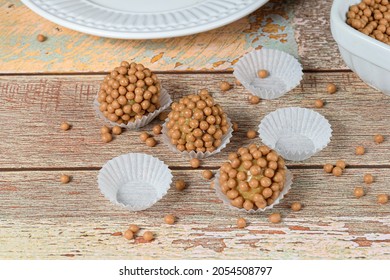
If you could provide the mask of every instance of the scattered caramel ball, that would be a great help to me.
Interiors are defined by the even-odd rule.
[[[158,117],[159,120],[161,121],[165,121],[168,116],[168,112],[164,111],[165,112],[160,113]]]
[[[319,99],[315,101],[314,106],[317,108],[321,108],[325,105],[324,104],[323,100]]]
[[[112,141],[112,135],[109,133],[103,133],[101,136],[103,142],[107,143]]]
[[[171,225],[175,223],[175,217],[173,215],[169,214],[165,216],[164,219],[165,223]]]
[[[139,137],[142,142],[146,142],[146,140],[150,137],[148,133],[144,132],[142,132]]]
[[[237,86],[242,86],[242,83],[237,79],[236,78],[235,83]]]
[[[100,130],[101,134],[108,133],[112,132],[111,131],[109,127],[105,126],[103,126]]]
[[[256,136],[257,132],[254,130],[248,130],[247,133],[247,138],[250,139],[254,139]]]
[[[340,169],[345,169],[346,168],[346,164],[344,160],[339,160],[336,162],[336,166],[342,168]]]
[[[204,170],[202,173],[202,175],[205,179],[210,180],[212,178],[213,174],[210,170]]]
[[[143,235],[143,239],[148,242],[152,241],[154,238],[154,234],[150,231],[145,231]]]
[[[364,175],[363,180],[366,184],[370,184],[373,183],[374,179],[372,175],[368,173]]]
[[[380,134],[378,134],[374,136],[374,139],[375,143],[379,144],[383,142],[384,140],[384,136]]]
[[[64,174],[60,176],[60,181],[62,184],[66,184],[70,182],[70,176]]]
[[[355,150],[355,154],[358,155],[364,155],[365,153],[365,148],[362,146],[357,146]]]
[[[338,177],[342,175],[343,171],[343,169],[337,166],[333,168],[332,173],[334,176]]]
[[[326,87],[328,93],[331,94],[335,93],[337,89],[336,85],[332,83],[328,83],[327,85],[327,89]]]
[[[249,98],[250,103],[253,104],[258,104],[260,102],[260,98],[259,97],[255,95],[251,95]]]
[[[238,125],[235,121],[234,123],[233,121],[232,126],[234,132],[238,131]]]
[[[129,225],[129,230],[133,232],[133,233],[137,233],[139,231],[139,227],[137,225],[133,224]]]
[[[38,34],[37,36],[37,40],[40,42],[42,42],[46,41],[47,37],[42,34]]]
[[[237,227],[240,228],[245,228],[247,224],[245,219],[243,218],[239,218],[237,221]]]
[[[181,191],[185,189],[186,185],[184,181],[182,180],[178,180],[177,182],[176,180],[175,186],[177,190]]]
[[[359,198],[365,195],[365,193],[363,187],[355,187],[354,192],[355,197]]]
[[[152,147],[156,146],[157,142],[156,141],[153,137],[148,137],[150,138],[147,138],[145,142],[148,147]]]
[[[258,77],[263,79],[264,78],[268,77],[269,76],[269,72],[267,70],[261,69],[263,70],[259,70],[258,73]]]
[[[192,158],[190,161],[190,163],[191,167],[195,169],[199,167],[200,165],[200,160],[196,158]]]
[[[70,129],[70,127],[69,123],[65,122],[63,122],[60,127],[62,129],[60,130],[66,131]]]
[[[280,223],[281,221],[281,215],[278,213],[272,213],[274,214],[270,214],[268,218],[271,223]]]
[[[227,91],[231,89],[231,85],[227,82],[226,81],[222,81],[220,84],[220,87],[221,91]]]
[[[378,203],[382,204],[386,204],[388,201],[388,195],[386,194],[379,194],[377,197],[377,199]]]
[[[161,134],[162,126],[160,125],[155,125],[153,128],[153,132],[156,136],[157,135]]]
[[[326,173],[332,173],[333,167],[333,165],[331,164],[325,164],[323,168]]]
[[[291,209],[294,211],[300,211],[302,207],[302,204],[298,202],[295,202],[291,204]]]
[[[112,133],[115,135],[120,135],[122,132],[122,128],[119,126],[114,126],[112,129]]]
[[[134,238],[134,233],[130,230],[129,229],[125,231],[124,234],[124,238],[127,238],[125,239],[130,240]]]

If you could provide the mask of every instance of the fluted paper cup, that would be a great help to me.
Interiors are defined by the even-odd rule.
[[[249,214],[254,214],[263,212],[271,209],[278,204],[279,204],[284,197],[289,191],[291,189],[293,177],[292,173],[286,168],[285,167],[286,172],[286,176],[285,183],[283,189],[280,193],[278,198],[270,205],[264,208],[259,208],[255,210],[253,209],[249,210],[249,211],[243,208],[238,208],[232,205],[231,204],[230,199],[222,192],[219,181],[220,173],[219,169],[215,176],[214,185],[215,183],[215,190],[218,198],[223,201],[223,203],[233,210],[236,211]]]
[[[167,192],[172,182],[172,176],[171,171],[166,164],[160,160],[150,155],[138,153],[129,153],[112,159],[104,164],[98,175],[98,185],[101,192],[105,197],[113,203],[124,207],[132,211],[140,211],[149,208],[162,198]]]
[[[295,161],[301,161],[309,158],[324,148],[329,144],[332,134],[331,126],[327,119],[320,114],[310,109],[294,107],[282,108],[270,113],[264,117],[259,126],[259,135],[263,143],[281,155],[284,159]]]
[[[133,129],[137,129],[142,127],[148,124],[155,118],[163,111],[170,106],[170,105],[172,101],[170,96],[167,91],[163,88],[161,90],[160,99],[160,103],[161,105],[159,109],[154,111],[153,113],[149,113],[145,115],[140,119],[138,119],[133,122],[129,122],[127,125],[123,123],[121,124],[108,120],[99,109],[99,105],[100,105],[97,99],[97,95],[93,103],[96,115],[102,120],[111,126],[119,126],[124,128]]]
[[[231,121],[229,117],[227,117],[228,126],[228,130],[226,134],[221,138],[221,145],[216,149],[212,152],[206,151],[207,152],[202,152],[190,151],[192,152],[184,151],[179,151],[176,146],[172,144],[170,139],[167,134],[168,130],[167,126],[166,126],[169,121],[168,117],[162,127],[162,137],[163,143],[165,143],[172,152],[178,153],[182,156],[192,158],[196,158],[200,159],[209,157],[218,153],[222,151],[227,145],[229,143],[232,136],[233,130]]]
[[[250,52],[242,57],[234,66],[234,76],[241,82],[243,86],[253,94],[265,99],[274,99],[282,96],[300,84],[303,76],[302,67],[298,60],[290,54],[278,50],[262,48],[263,49]],[[269,76],[265,78],[258,78],[258,71],[263,69],[269,71]]]

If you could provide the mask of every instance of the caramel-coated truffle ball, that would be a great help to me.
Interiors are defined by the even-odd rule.
[[[106,126],[102,126],[100,130],[101,134],[108,133],[112,132],[111,131],[110,128]]]
[[[40,42],[42,42],[46,41],[47,37],[42,34],[38,34],[37,36],[37,40]]]
[[[370,184],[373,183],[374,179],[374,177],[372,176],[373,175],[368,173],[364,175],[363,180],[366,184]]]
[[[154,234],[150,231],[145,231],[143,235],[143,239],[148,242],[152,241],[154,238]]]
[[[240,228],[245,228],[247,224],[245,219],[243,218],[239,218],[237,221],[237,227]]]
[[[202,173],[202,175],[205,179],[209,180],[211,179],[213,175],[212,171],[208,170],[204,170]]]
[[[234,123],[233,121],[232,126],[234,132],[238,131],[238,125],[235,121]]]
[[[355,154],[358,155],[364,155],[365,153],[365,148],[362,146],[357,146],[355,150]]]
[[[320,99],[319,99],[315,101],[314,106],[317,108],[322,108],[324,105],[324,101]]]
[[[195,169],[199,167],[200,165],[200,160],[196,158],[192,158],[190,161],[190,163],[191,167]]]
[[[333,165],[331,164],[325,164],[323,168],[326,173],[332,173],[333,167]]]
[[[379,144],[383,142],[384,140],[384,136],[380,134],[378,134],[374,136],[374,139],[375,143]]]
[[[152,147],[156,146],[157,142],[156,141],[153,137],[148,137],[150,138],[146,139],[145,143],[148,147]]]
[[[112,141],[112,135],[109,133],[103,133],[101,136],[103,142],[107,143]]]
[[[180,191],[184,190],[186,186],[185,182],[183,181],[185,180],[177,180],[175,184],[176,189]]]
[[[291,209],[294,211],[300,211],[302,207],[302,204],[298,202],[295,202],[291,204]]]
[[[142,142],[146,142],[146,140],[150,137],[148,133],[144,132],[142,132],[139,137]]]
[[[274,214],[270,214],[268,218],[271,223],[280,223],[281,221],[281,215],[278,213],[272,213]]]
[[[70,129],[70,127],[69,123],[65,122],[63,122],[60,127],[62,129],[60,130],[66,131]]]
[[[344,170],[339,167],[337,166],[333,168],[332,173],[334,176],[338,177],[342,175],[343,171]]]
[[[252,104],[256,104],[260,103],[260,99],[259,97],[255,95],[251,95],[249,98],[250,103]]]
[[[153,132],[156,136],[157,135],[161,134],[162,128],[162,126],[160,125],[155,125],[153,128]]]
[[[122,132],[122,128],[119,126],[114,126],[112,129],[112,133],[115,135],[120,135]]]
[[[346,164],[344,160],[339,160],[336,162],[336,166],[342,168],[340,169],[345,169],[346,168]]]
[[[124,237],[128,240],[130,240],[134,238],[134,233],[130,230],[129,229],[124,232]]]
[[[167,224],[171,225],[175,223],[175,217],[173,215],[169,214],[164,217],[164,222]]]
[[[328,83],[326,89],[329,94],[331,94],[335,93],[337,89],[336,85],[332,83]]]
[[[221,91],[227,91],[231,89],[231,85],[227,82],[226,81],[222,81],[220,84],[220,87]]]
[[[129,230],[133,232],[133,233],[137,233],[139,231],[139,227],[137,225],[133,224],[129,225]]]
[[[62,184],[66,184],[70,182],[70,176],[63,174],[60,176],[60,181]]]
[[[388,195],[386,194],[379,194],[377,197],[377,202],[380,204],[386,204],[388,201]]]
[[[354,192],[355,197],[359,198],[365,195],[365,193],[363,187],[355,187]]]
[[[267,78],[269,76],[269,72],[267,70],[263,69],[262,69],[258,71],[258,77],[264,79],[262,78]]]
[[[237,86],[242,86],[242,83],[237,79],[236,78],[235,83]]]
[[[254,139],[256,136],[257,132],[254,130],[248,130],[247,133],[247,138],[250,139]]]

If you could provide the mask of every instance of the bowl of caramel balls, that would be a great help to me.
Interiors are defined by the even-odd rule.
[[[162,88],[158,77],[149,69],[143,65],[131,62],[124,61],[106,76],[101,84],[100,90],[94,102],[95,111],[99,117],[113,126],[118,125],[122,127],[126,127],[131,129],[143,127],[150,122],[171,104],[171,99],[166,90]]]
[[[331,12],[331,29],[333,37],[337,43],[342,57],[345,62],[364,82],[390,96],[390,66],[390,1],[386,0],[352,0],[348,1],[342,0],[334,0]]]
[[[267,210],[278,204],[291,187],[292,183],[292,175],[286,168],[284,159],[275,152],[266,146],[258,146],[254,143],[249,146],[239,148],[236,152],[229,154],[228,161],[224,162],[215,177],[215,189],[219,198],[232,209],[248,213],[255,213]]]
[[[163,140],[173,151],[192,158],[202,158],[210,156],[219,152],[229,143],[233,131],[231,122],[220,105],[216,104],[213,98],[207,90],[203,89],[197,94],[193,94],[183,97],[177,102],[172,103],[171,107],[172,111],[170,112],[162,130],[163,134]]]

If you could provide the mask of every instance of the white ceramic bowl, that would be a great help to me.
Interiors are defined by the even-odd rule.
[[[390,96],[390,46],[366,35],[353,28],[346,23],[346,14],[350,6],[361,2],[361,0],[334,0],[331,12],[331,30],[334,38],[338,45],[341,55],[348,67],[350,67],[364,82]]]

